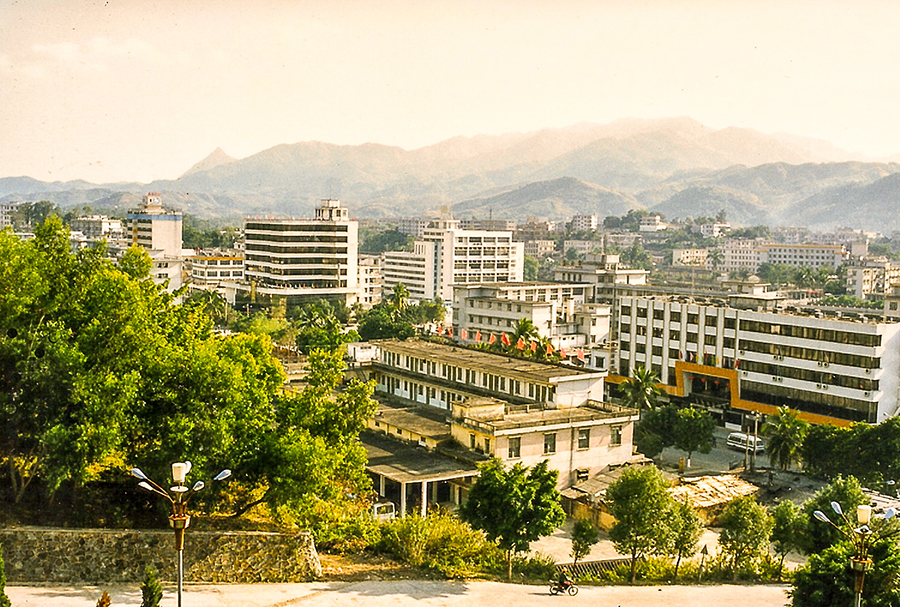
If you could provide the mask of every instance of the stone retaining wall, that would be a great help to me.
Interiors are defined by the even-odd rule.
[[[163,581],[175,581],[177,576],[173,532],[116,530],[18,528],[0,530],[0,538],[8,583],[108,584],[141,582],[147,565],[155,565]],[[185,581],[213,583],[294,582],[321,577],[322,568],[310,533],[281,534],[258,532],[208,532],[188,530],[185,537],[184,558]]]

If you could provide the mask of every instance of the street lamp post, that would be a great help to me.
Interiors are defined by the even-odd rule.
[[[854,555],[850,558],[850,563],[854,576],[855,607],[860,607],[865,575],[873,567],[873,561],[869,558],[868,551],[886,521],[894,516],[895,512],[892,508],[887,510],[878,520],[872,522],[872,508],[868,505],[858,505],[857,510],[857,522],[860,527],[855,527],[845,515],[839,503],[832,501],[831,506],[835,513],[840,516],[846,528],[838,525],[831,521],[823,512],[818,510],[814,512],[814,516],[819,520],[830,524],[849,539],[854,549]]]
[[[172,464],[172,479],[174,484],[168,492],[149,478],[138,468],[131,469],[131,474],[140,480],[139,487],[166,498],[172,506],[172,514],[168,517],[170,525],[175,534],[175,547],[177,554],[177,607],[182,607],[183,579],[183,562],[184,534],[190,523],[190,518],[186,510],[188,502],[193,495],[203,489],[205,485],[202,481],[198,481],[190,488],[184,484],[191,467],[191,462],[177,462]],[[214,477],[212,481],[221,481],[231,476],[231,470],[225,469]]]

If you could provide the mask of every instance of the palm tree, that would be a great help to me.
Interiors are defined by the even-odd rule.
[[[396,283],[392,289],[391,301],[392,305],[396,311],[398,313],[402,312],[405,308],[410,297],[410,293],[406,286],[402,283]]]
[[[512,343],[516,343],[521,337],[526,343],[532,340],[540,340],[540,335],[539,330],[530,319],[523,317],[515,325],[511,338]]]
[[[658,399],[662,392],[658,384],[660,380],[656,373],[642,366],[638,366],[632,370],[632,377],[624,381],[620,387],[623,403],[630,407],[640,410],[656,408]]]
[[[718,270],[724,262],[724,254],[719,248],[715,248],[708,251],[707,256],[707,265],[711,266],[713,271],[718,271]]]
[[[769,415],[761,430],[762,434],[768,438],[765,449],[772,466],[778,465],[781,470],[789,470],[794,460],[798,458],[800,449],[809,426],[808,422],[799,418],[799,412],[791,411],[786,405],[778,408],[776,415]]]

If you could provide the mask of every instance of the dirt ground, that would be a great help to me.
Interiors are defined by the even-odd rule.
[[[428,579],[427,573],[393,560],[384,556],[367,553],[343,555],[320,553],[319,558],[323,568],[323,578],[330,581],[354,582],[361,581],[395,580],[410,579]]]

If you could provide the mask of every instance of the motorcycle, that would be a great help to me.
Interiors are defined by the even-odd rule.
[[[562,583],[556,580],[551,580],[549,591],[551,595],[562,594],[567,594],[570,596],[576,596],[579,590],[577,585],[572,580],[567,580]]]

